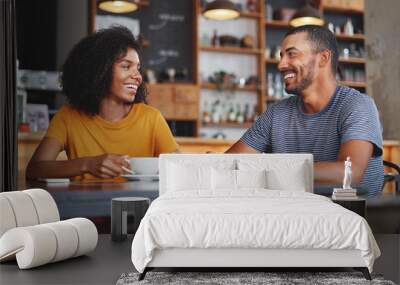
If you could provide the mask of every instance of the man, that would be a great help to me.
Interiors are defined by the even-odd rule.
[[[327,28],[309,25],[295,28],[291,30],[286,34],[282,43],[281,58],[278,68],[284,79],[286,93],[297,95],[280,101],[268,108],[238,142],[237,142],[226,152],[231,153],[258,153],[262,152],[279,153],[312,153],[314,157],[314,174],[315,184],[341,185],[343,177],[344,162],[348,156],[352,159],[353,185],[358,185],[367,189],[369,195],[377,194],[381,190],[383,182],[382,145],[382,133],[377,110],[372,99],[354,89],[338,85],[335,79],[338,61],[338,51],[335,37]]]

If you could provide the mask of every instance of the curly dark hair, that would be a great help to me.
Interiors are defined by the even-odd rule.
[[[89,115],[95,115],[99,113],[99,107],[102,100],[109,93],[111,86],[113,74],[113,65],[115,61],[126,55],[129,47],[138,52],[140,51],[140,46],[129,29],[122,26],[112,26],[111,28],[103,29],[96,32],[84,38],[76,44],[70,52],[62,68],[61,80],[63,91],[67,98],[70,105]],[[133,104],[141,102],[146,103],[147,92],[143,82],[142,82],[137,91]]]

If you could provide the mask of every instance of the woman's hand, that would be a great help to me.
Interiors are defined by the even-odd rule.
[[[131,174],[130,165],[127,155],[123,155],[107,154],[89,157],[83,157],[71,160],[63,160],[57,161],[56,159],[62,148],[62,146],[57,139],[45,137],[37,148],[26,169],[26,175],[27,179],[49,178],[68,178],[82,175],[85,173],[89,173],[97,177],[104,178],[111,178],[119,176],[122,174]]]
[[[83,165],[83,172],[87,172],[97,177],[104,178],[111,178],[119,176],[123,174],[129,173],[130,169],[130,165],[128,161],[128,156],[124,155],[106,154],[92,157],[87,157]]]

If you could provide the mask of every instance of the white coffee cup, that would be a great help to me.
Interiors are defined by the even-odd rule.
[[[154,175],[158,174],[158,158],[156,157],[134,157],[129,159],[131,169],[135,174],[144,175]]]

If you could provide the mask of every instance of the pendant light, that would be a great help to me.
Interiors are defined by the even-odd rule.
[[[113,13],[127,13],[135,11],[139,8],[137,1],[133,0],[102,0],[104,1],[100,1],[98,6],[101,10]]]
[[[323,18],[321,14],[317,9],[313,7],[308,3],[306,5],[295,13],[289,23],[291,26],[296,27],[306,25],[314,25],[323,26],[324,22]]]
[[[203,16],[209,19],[218,20],[229,20],[234,19],[239,17],[240,15],[239,9],[237,8],[235,4],[228,0],[214,0],[214,1],[207,3],[203,12]]]

